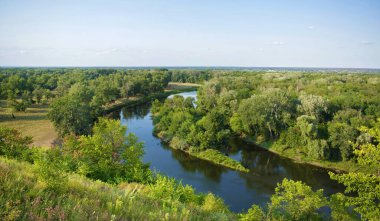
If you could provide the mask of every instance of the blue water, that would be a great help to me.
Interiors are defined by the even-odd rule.
[[[295,180],[300,180],[311,186],[314,190],[323,188],[327,195],[337,192],[341,192],[344,188],[334,181],[330,180],[326,170],[308,165],[295,163],[292,161],[238,140],[232,140],[226,150],[233,159],[240,161],[247,167],[251,169],[251,173],[243,173],[235,171],[204,161],[191,157],[180,151],[171,149],[152,134],[153,126],[150,110],[150,105],[148,104],[132,108],[120,110],[120,114],[121,124],[128,126],[128,132],[132,132],[138,136],[140,141],[144,142],[145,148],[144,162],[149,162],[152,169],[182,181],[185,184],[190,184],[199,192],[211,192],[223,198],[225,202],[232,211],[239,212],[243,210],[247,210],[252,204],[266,205],[274,191],[277,183],[282,181],[283,178],[289,178]],[[186,92],[179,95],[195,97],[196,92]]]

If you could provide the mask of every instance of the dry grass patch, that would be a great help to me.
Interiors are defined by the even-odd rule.
[[[49,109],[48,105],[33,105],[24,112],[18,112],[14,113],[15,118],[12,117],[10,109],[6,107],[6,101],[0,101],[0,126],[10,127],[19,130],[25,136],[33,136],[33,144],[37,146],[50,146],[53,141],[57,138],[57,134],[52,123],[48,120],[47,115]]]

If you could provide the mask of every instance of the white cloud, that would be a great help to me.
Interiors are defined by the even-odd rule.
[[[372,45],[375,43],[373,42],[364,40],[360,42],[362,45]]]
[[[287,44],[285,42],[281,41],[273,41],[272,44],[275,45],[282,45]]]
[[[313,30],[311,29],[314,29],[314,26],[311,25],[306,28]]]

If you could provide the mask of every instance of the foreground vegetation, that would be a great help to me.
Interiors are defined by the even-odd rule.
[[[174,181],[167,178],[158,178],[156,184],[144,185],[133,183],[122,183],[117,186],[98,181],[94,181],[76,174],[67,175],[67,182],[60,185],[59,190],[48,188],[44,182],[40,180],[35,167],[28,163],[0,158],[0,180],[0,188],[2,193],[0,199],[0,220],[230,220],[236,216],[228,212],[221,200],[211,194],[207,195],[195,195],[194,190],[187,186],[177,185]]]
[[[0,69],[0,97],[7,100],[5,109],[11,113],[6,116],[19,120],[23,113],[50,103],[49,118],[53,123],[62,141],[49,148],[42,148],[32,144],[32,137],[22,135],[20,131],[3,126],[10,120],[2,120],[0,127],[0,220],[11,220],[198,220],[380,220],[380,214],[380,124],[379,101],[380,80],[378,75],[304,73],[277,73],[214,71],[193,71],[98,69]],[[198,91],[198,100],[176,96],[163,102],[155,101],[152,108],[156,133],[174,148],[189,152],[191,155],[243,171],[241,164],[220,153],[232,135],[259,143],[266,143],[268,148],[278,153],[309,162],[321,162],[326,165],[342,166],[349,165],[354,169],[346,174],[330,173],[330,177],[347,186],[346,194],[340,193],[326,197],[321,190],[313,190],[302,182],[285,179],[277,185],[275,193],[264,208],[254,204],[248,211],[237,214],[232,213],[219,197],[212,194],[199,194],[191,187],[175,180],[152,172],[147,164],[141,161],[145,148],[135,135],[127,133],[127,128],[121,126],[119,121],[98,117],[118,100],[122,99],[132,102],[135,98],[150,99],[155,95],[164,93],[169,81],[186,82],[197,82],[215,78],[203,84]]]
[[[193,188],[161,175],[151,176],[151,172],[141,162],[142,145],[135,142],[133,135],[121,137],[119,131],[125,132],[125,128],[115,125],[120,122],[114,120],[100,119],[93,129],[93,135],[70,139],[62,149],[44,149],[27,147],[32,138],[21,136],[19,132],[13,129],[0,128],[0,173],[0,189],[2,193],[0,200],[0,219],[5,220],[84,220],[100,219],[105,220],[158,220],[268,220],[376,220],[380,218],[379,200],[380,176],[376,174],[357,173],[339,174],[330,173],[330,176],[347,186],[347,195],[340,193],[325,197],[322,190],[315,191],[302,182],[285,179],[278,185],[266,208],[254,205],[245,213],[235,214],[229,211],[221,199],[211,194],[196,194]],[[380,118],[374,128],[361,128],[373,137],[377,145],[368,142],[354,151],[359,163],[376,169],[380,174]],[[325,212],[328,207],[331,212]]]

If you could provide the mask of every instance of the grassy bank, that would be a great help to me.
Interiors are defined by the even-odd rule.
[[[196,157],[200,159],[209,161],[215,164],[219,165],[235,170],[243,172],[249,172],[249,169],[248,169],[243,166],[237,161],[225,155],[219,151],[214,149],[207,149],[207,150],[199,152],[188,152],[190,155]]]
[[[368,171],[368,168],[359,165],[351,160],[349,161],[339,161],[335,162],[322,160],[318,160],[310,158],[299,152],[294,149],[290,148],[285,150],[278,150],[276,147],[275,141],[271,141],[257,142],[254,138],[247,137],[242,139],[247,142],[267,150],[280,156],[288,158],[298,163],[313,165],[319,167],[331,170],[338,172],[359,172],[357,171],[368,173],[373,171]]]
[[[24,136],[33,136],[33,145],[40,146],[50,146],[53,141],[57,138],[57,134],[52,123],[48,120],[47,114],[49,110],[48,105],[39,105],[33,104],[31,107],[27,108],[26,112],[18,112],[14,113],[15,118],[12,117],[10,109],[6,105],[6,101],[0,101],[0,126],[10,127],[21,131]]]
[[[0,157],[0,188],[1,192],[0,199],[0,219],[3,220],[231,220],[236,219],[236,215],[224,209],[216,211],[214,206],[211,210],[206,197],[200,206],[193,203],[185,203],[172,199],[168,201],[153,197],[155,195],[148,191],[157,191],[158,185],[153,188],[139,184],[133,183],[124,183],[117,186],[110,185],[99,181],[93,181],[78,175],[74,174],[69,175],[67,184],[62,185],[60,190],[53,190],[46,188],[43,182],[39,180],[38,175],[35,171],[35,166],[28,163],[5,159]]]
[[[208,149],[198,152],[190,151],[191,148],[176,148],[176,145],[172,142],[171,141],[176,139],[166,137],[161,133],[154,131],[155,135],[159,138],[164,142],[168,144],[171,148],[179,150],[199,159],[208,161],[214,164],[218,165],[235,170],[242,172],[249,172],[249,169],[245,168],[241,163],[227,156],[219,151],[215,149]]]

